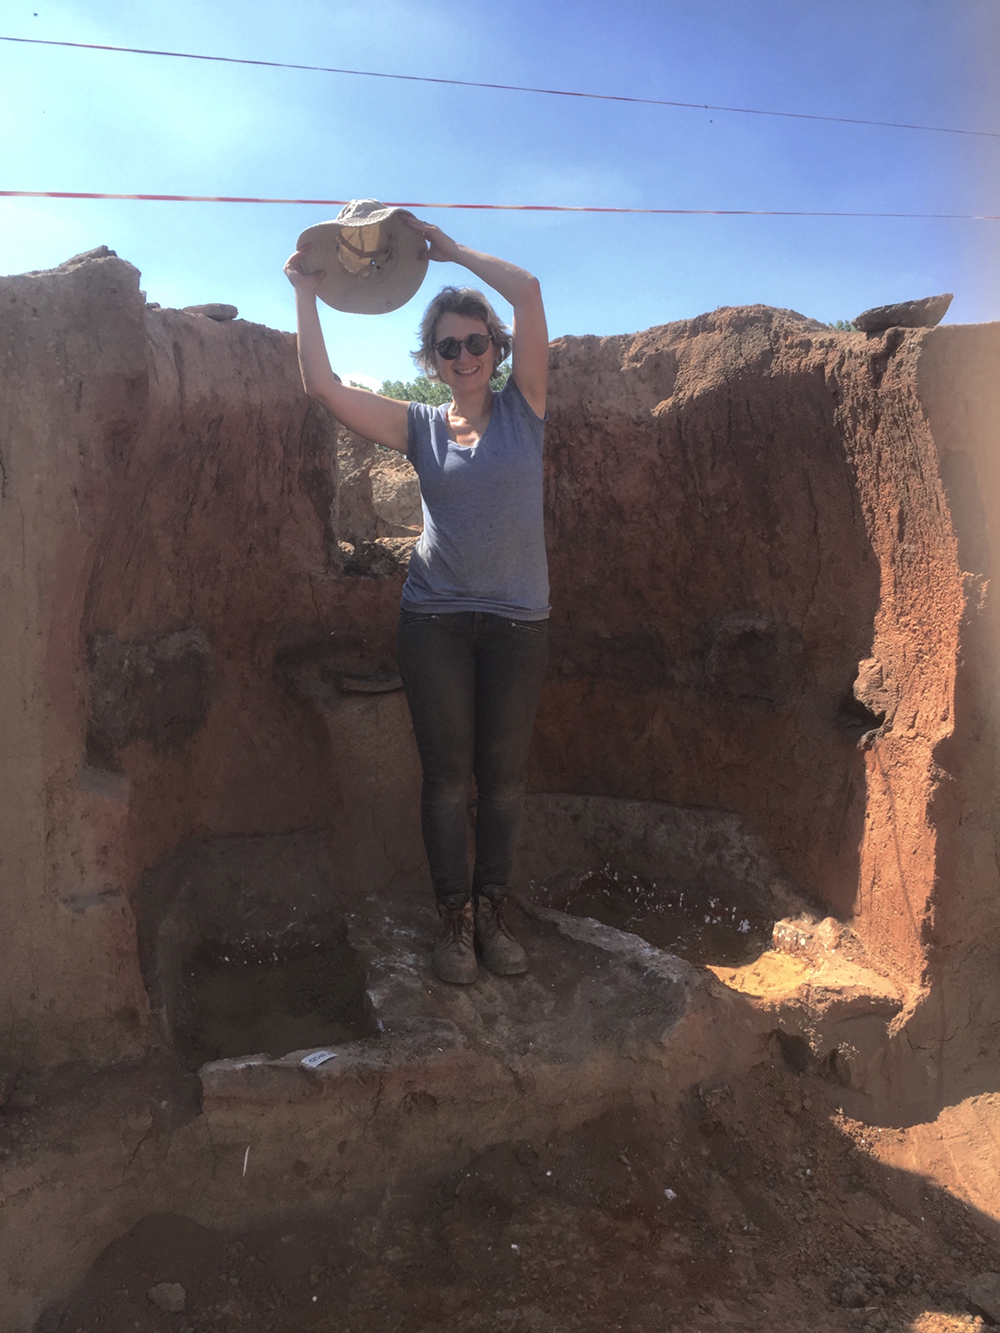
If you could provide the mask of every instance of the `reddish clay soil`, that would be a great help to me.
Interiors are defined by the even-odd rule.
[[[110,1247],[68,1301],[44,1314],[35,1327],[78,1333],[191,1333],[203,1329],[231,1333],[368,1333],[479,1329],[527,1333],[621,1330],[679,1333],[872,1330],[878,1333],[951,1333],[985,1326],[962,1292],[975,1274],[1000,1267],[1000,1257],[986,1221],[953,1197],[878,1162],[879,1141],[895,1131],[870,1129],[837,1113],[837,1088],[807,1073],[797,1076],[777,1051],[738,1088],[702,1089],[671,1128],[626,1113],[608,1116],[552,1143],[512,1142],[493,1147],[458,1173],[371,1199],[352,1213],[334,1210],[262,1229],[222,1234],[176,1216],[152,1216]],[[146,1294],[160,1282],[179,1282],[187,1293],[184,1313],[161,1313]]]

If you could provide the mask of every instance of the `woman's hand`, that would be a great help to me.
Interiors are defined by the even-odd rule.
[[[324,270],[309,273],[305,273],[302,269],[302,261],[307,258],[312,246],[311,241],[297,251],[289,258],[284,266],[284,273],[297,292],[316,297],[320,284],[326,275]]]
[[[458,244],[437,226],[417,219],[411,214],[406,213],[405,217],[408,224],[422,235],[428,244],[427,255],[428,259],[443,262],[454,262],[461,263]]]

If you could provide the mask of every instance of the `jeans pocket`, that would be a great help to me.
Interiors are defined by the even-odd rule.
[[[547,622],[543,621],[530,621],[509,619],[507,622],[509,628],[533,636],[542,636]]]

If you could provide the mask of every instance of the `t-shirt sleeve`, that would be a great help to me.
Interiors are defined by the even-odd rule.
[[[544,424],[548,419],[548,414],[544,417],[539,417],[530,406],[511,375],[508,379],[500,392],[500,396],[504,398],[514,412],[535,424]]]
[[[411,401],[408,405],[408,439],[406,456],[413,466],[419,470],[420,444],[429,438],[430,430],[430,419],[435,409],[427,404]]]

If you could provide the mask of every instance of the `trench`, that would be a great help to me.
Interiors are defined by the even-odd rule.
[[[923,1047],[896,1032],[909,1000],[904,983],[876,972],[853,931],[867,823],[866,751],[891,733],[906,651],[876,660],[876,617],[884,612],[882,511],[920,522],[881,499],[866,454],[894,374],[870,382],[870,352],[786,311],[725,312],[630,339],[555,346],[548,498],[556,618],[512,899],[530,973],[449,989],[430,975],[431,907],[417,824],[419,773],[393,656],[393,625],[414,519],[413,496],[373,499],[371,447],[355,439],[340,498],[330,459],[343,445],[335,424],[302,403],[289,339],[254,326],[210,328],[179,312],[137,310],[147,330],[153,426],[137,421],[127,468],[115,454],[79,586],[86,588],[68,713],[86,721],[58,771],[79,776],[80,847],[65,857],[91,876],[58,908],[76,934],[50,971],[81,949],[81,1028],[97,1014],[117,1055],[0,1077],[0,1158],[12,1298],[1,1333],[291,1333],[465,1330],[798,1333],[945,1333],[983,1325],[989,1293],[972,1279],[1000,1269],[989,1193],[940,1187],[920,1169],[917,1136],[941,1107]],[[613,409],[581,403],[580,378],[624,395]],[[268,391],[249,419],[245,388],[250,357]],[[903,480],[934,472],[913,453]],[[913,444],[904,410],[894,401],[900,440]],[[184,384],[170,370],[175,345],[184,349]]]

